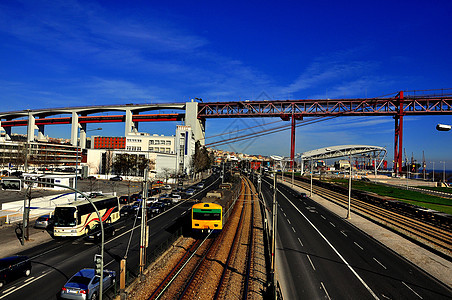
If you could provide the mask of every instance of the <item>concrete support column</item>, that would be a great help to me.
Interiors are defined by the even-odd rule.
[[[200,141],[201,145],[205,145],[205,122],[204,120],[200,120],[197,118],[198,110],[198,102],[192,102],[194,101],[190,102],[187,102],[186,104],[185,121],[185,125],[190,126],[192,129],[195,139],[195,141]]]
[[[137,132],[137,124],[136,124],[132,121],[133,111],[129,109],[126,109],[125,114],[125,136],[132,132]]]
[[[5,127],[3,128],[5,132],[5,140],[11,140],[11,138],[12,128],[10,127]]]
[[[27,141],[29,142],[33,142],[34,140],[34,130],[37,129],[35,123],[35,118],[33,115],[29,114],[28,117],[27,134]]]
[[[86,147],[86,127],[87,127],[86,123],[82,123],[84,124],[79,124],[80,130],[80,145],[81,149],[85,149]]]
[[[43,140],[45,137],[44,132],[45,134],[45,126],[43,125],[39,125],[37,126],[38,128],[38,140]]]
[[[72,112],[71,132],[71,143],[73,146],[77,146],[78,134],[79,123],[78,122],[78,116],[77,112]]]

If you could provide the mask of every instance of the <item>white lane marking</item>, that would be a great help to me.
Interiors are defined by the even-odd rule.
[[[293,232],[295,233],[296,232],[293,226],[292,228]]]
[[[12,287],[4,291],[2,291],[2,293],[6,293],[10,291],[11,290],[15,289],[16,287],[17,286],[12,286]]]
[[[317,232],[325,241],[330,247],[338,256],[345,264],[355,276],[363,285],[368,291],[372,296],[375,299],[380,299],[365,282],[359,275],[342,256],[334,247],[329,241],[315,226],[289,199],[282,193],[281,193],[294,208],[302,215],[305,219]]]
[[[279,210],[284,211],[282,207],[279,208],[281,209]]]
[[[323,289],[324,290],[326,295],[328,299],[331,299],[322,281],[321,284],[321,285]]]
[[[287,221],[290,225],[291,223],[289,219],[288,218]]]
[[[328,222],[334,227],[336,227],[332,222]]]
[[[362,248],[358,243],[354,242],[354,244],[362,250],[363,250],[363,246]]]
[[[35,278],[34,276],[31,277],[23,281],[25,282],[29,281]]]
[[[404,282],[402,281],[403,284],[409,289],[417,296],[421,299],[423,299],[423,297],[422,297],[417,293],[410,287]]]
[[[326,217],[322,215],[321,216],[325,221],[326,219]]]
[[[307,257],[314,271],[316,270],[315,266],[314,266],[312,261],[309,255],[307,255]]]
[[[288,216],[283,212],[283,214],[286,218]]]
[[[20,289],[37,280],[41,278],[46,275],[47,275],[48,271],[47,273],[45,273],[38,277],[33,280],[21,285],[21,286],[16,289],[12,290],[10,292],[3,294],[5,295],[0,296],[0,299],[2,299],[14,292]]]
[[[301,240],[300,239],[299,237],[298,240],[302,247],[303,246],[304,246]]]
[[[374,257],[373,258],[374,262],[375,261],[381,266],[385,269],[387,269],[383,264]]]
[[[348,237],[346,233],[343,231],[340,232],[346,237]]]

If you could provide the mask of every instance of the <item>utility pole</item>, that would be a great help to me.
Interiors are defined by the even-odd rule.
[[[351,195],[352,177],[352,165],[351,156],[349,153],[349,183],[348,200],[348,206],[347,219],[351,219]]]
[[[274,176],[273,192],[273,196],[272,215],[273,213],[272,222],[272,246],[271,267],[271,278],[273,286],[273,290],[275,294],[275,298],[276,296],[276,275],[275,271],[276,249],[276,234],[277,224],[276,226],[277,220],[277,212],[276,191],[276,179],[277,175],[275,171]]]
[[[147,208],[146,201],[148,197],[148,166],[144,171],[144,178],[145,182],[144,186],[143,197],[141,205],[141,228],[140,251],[140,273],[141,277],[143,277],[146,261],[146,250],[147,232],[146,228],[147,220],[146,221],[147,213]]]
[[[311,164],[310,169],[311,169],[310,174],[310,197],[312,197],[313,183],[313,171],[312,156],[310,160],[310,166]]]

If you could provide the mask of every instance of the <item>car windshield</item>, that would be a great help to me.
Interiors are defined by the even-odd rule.
[[[56,207],[55,212],[54,218],[54,222],[55,226],[75,226],[76,224],[76,215],[75,217],[76,208],[74,207]]]
[[[77,283],[82,284],[87,286],[90,283],[91,279],[91,278],[80,276],[73,276],[68,283]]]

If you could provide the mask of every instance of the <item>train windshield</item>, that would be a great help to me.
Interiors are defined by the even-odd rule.
[[[196,220],[221,220],[221,213],[203,212],[193,212],[193,219]]]

